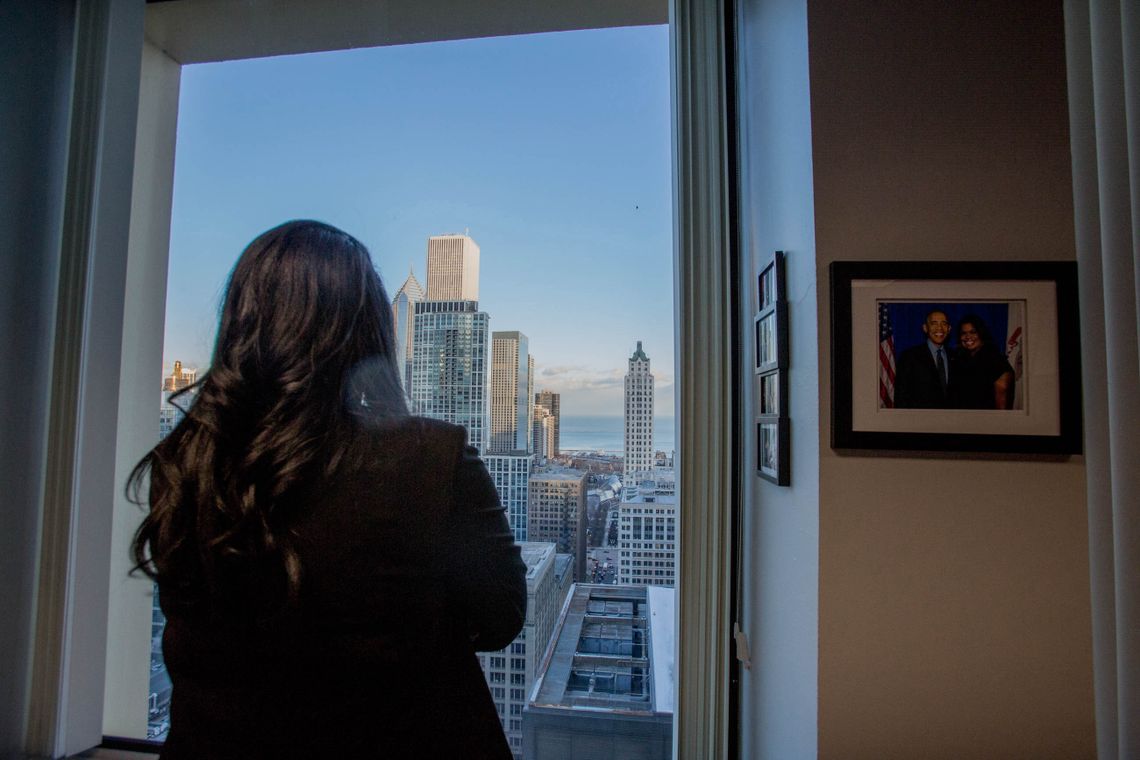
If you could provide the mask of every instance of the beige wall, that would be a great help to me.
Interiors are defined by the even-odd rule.
[[[1060,4],[1013,0],[996,3],[853,3],[831,0],[808,3],[819,340],[819,594],[818,751],[821,758],[1091,757],[1095,756],[1084,461],[989,457],[840,454],[829,448],[829,266],[834,260],[1071,260],[1075,257],[1066,105],[1063,21]]]

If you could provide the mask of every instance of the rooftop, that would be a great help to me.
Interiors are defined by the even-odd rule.
[[[673,589],[642,586],[575,584],[556,629],[555,635],[532,692],[531,703],[540,707],[576,710],[602,710],[636,714],[672,713],[673,707],[674,675],[674,636]]]
[[[521,542],[520,545],[522,559],[527,568],[527,581],[532,580],[544,563],[548,561],[555,553],[556,547],[555,543],[539,542]]]
[[[585,474],[583,471],[569,468],[557,467],[546,467],[536,469],[530,477],[531,480],[544,481],[577,481],[582,479]]]

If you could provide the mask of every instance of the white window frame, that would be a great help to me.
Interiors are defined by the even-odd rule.
[[[140,512],[121,495],[127,472],[155,439],[156,378],[160,377],[180,65],[194,62],[375,45],[661,22],[668,3],[672,74],[677,460],[678,497],[685,506],[680,517],[675,755],[682,758],[724,757],[729,746],[729,630],[733,464],[732,371],[731,241],[724,0],[615,0],[586,4],[539,0],[499,0],[494,15],[466,0],[332,0],[328,2],[285,0],[222,4],[192,0],[147,4],[140,0],[77,0],[76,72],[54,354],[36,624],[26,751],[56,757],[97,746],[105,734],[144,736],[148,658],[122,655],[149,649],[151,586],[145,579],[127,577],[127,546]],[[117,430],[115,445],[109,446],[104,430]]]

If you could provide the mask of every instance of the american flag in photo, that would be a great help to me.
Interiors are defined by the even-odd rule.
[[[881,408],[894,408],[895,359],[893,333],[887,305],[880,303],[879,308],[879,362],[880,366],[879,377],[879,395],[881,402]]]

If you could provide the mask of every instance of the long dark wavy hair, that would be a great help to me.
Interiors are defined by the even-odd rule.
[[[290,532],[291,520],[305,507],[304,497],[353,460],[354,444],[369,427],[408,414],[397,368],[391,305],[365,246],[336,227],[313,221],[290,221],[259,235],[243,252],[228,279],[211,366],[198,383],[171,398],[194,398],[179,425],[135,466],[127,485],[129,495],[138,503],[148,474],[150,510],[133,538],[135,567],[157,581],[166,602],[192,605],[203,603],[271,616],[296,602],[302,571]]]

